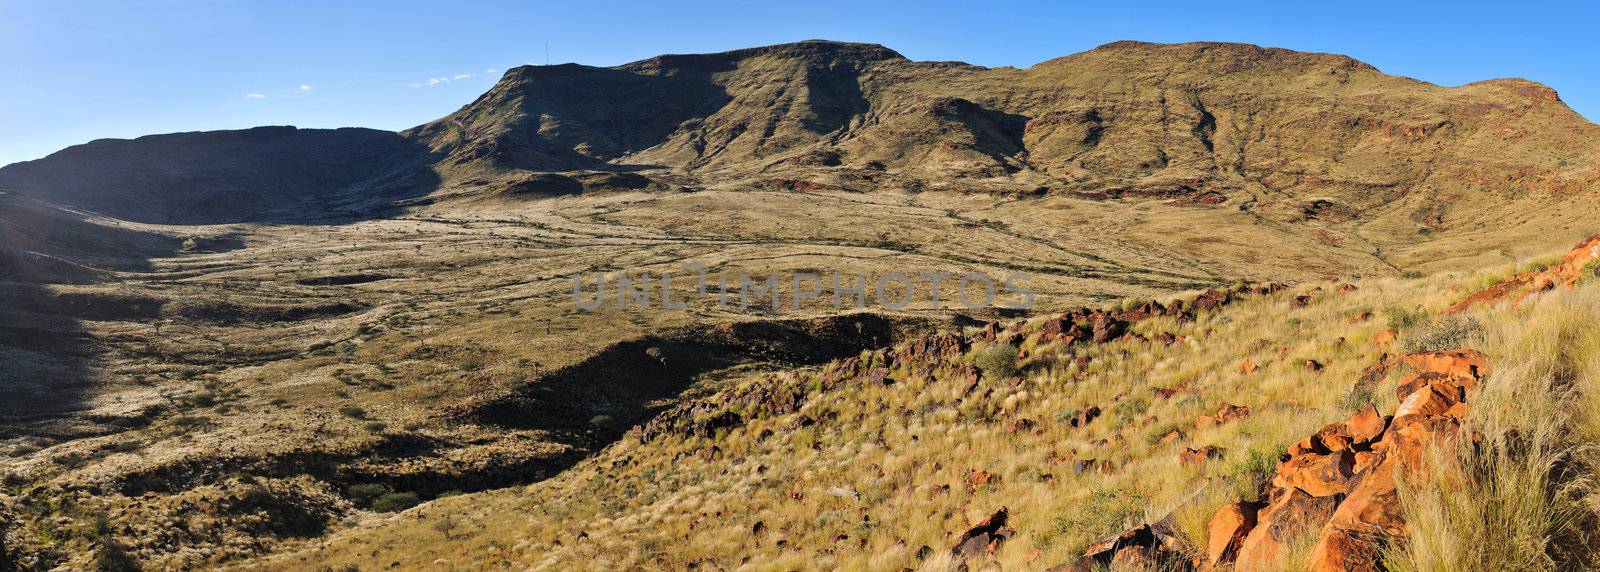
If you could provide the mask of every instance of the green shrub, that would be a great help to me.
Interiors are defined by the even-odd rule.
[[[382,495],[373,500],[371,504],[371,508],[376,511],[383,512],[396,512],[405,510],[415,506],[420,503],[419,497],[416,493],[408,492],[401,492],[399,493],[390,493]]]
[[[1102,489],[1094,491],[1084,502],[1082,508],[1057,517],[1052,524],[1043,534],[1041,539],[1045,545],[1057,545],[1065,547],[1068,553],[1079,552],[1090,543],[1113,533],[1124,530],[1142,519],[1149,504],[1149,499],[1137,492],[1115,489]]]
[[[1577,285],[1585,285],[1600,282],[1600,261],[1592,261],[1584,266],[1577,279]]]
[[[356,419],[363,419],[366,417],[366,413],[364,409],[360,407],[352,405],[346,405],[339,408],[340,413],[348,417]]]
[[[1232,463],[1227,467],[1226,474],[1235,487],[1240,498],[1253,499],[1259,496],[1267,484],[1276,475],[1278,458],[1283,451],[1252,448],[1244,458]]]
[[[1384,314],[1388,324],[1388,328],[1397,332],[1410,328],[1427,320],[1427,312],[1420,310],[1410,310],[1396,306],[1392,306],[1384,309]]]
[[[1401,343],[1408,353],[1439,351],[1470,346],[1481,340],[1484,333],[1484,326],[1476,318],[1455,316],[1446,316],[1430,321],[1426,325],[1407,332]]]
[[[983,372],[985,378],[992,379],[1006,379],[1018,373],[1017,361],[1020,350],[1015,346],[1008,344],[996,344],[985,347],[974,354],[973,364]]]
[[[372,483],[350,485],[346,490],[347,494],[357,506],[370,506],[377,498],[393,492],[387,485]]]

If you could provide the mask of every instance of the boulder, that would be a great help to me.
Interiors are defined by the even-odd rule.
[[[1236,559],[1238,551],[1244,540],[1257,523],[1257,516],[1261,506],[1256,503],[1241,501],[1224,506],[1214,515],[1209,524],[1208,543],[1205,555],[1206,561],[1211,567],[1232,562]]]
[[[1016,532],[1007,526],[1008,510],[1005,506],[994,513],[973,525],[956,539],[950,551],[952,556],[959,561],[990,555]]]
[[[1179,454],[1180,463],[1184,465],[1199,465],[1203,464],[1209,460],[1220,458],[1224,455],[1225,450],[1212,445],[1208,445],[1197,449],[1193,448],[1187,448]]]
[[[1251,409],[1247,406],[1243,406],[1230,404],[1226,404],[1217,411],[1214,415],[1206,416],[1202,416],[1196,420],[1196,427],[1205,427],[1213,425],[1218,425],[1230,422],[1241,420],[1249,416]]]
[[[1402,358],[1402,362],[1417,373],[1436,373],[1452,376],[1457,376],[1477,380],[1487,373],[1487,358],[1479,351],[1467,349],[1455,349],[1442,351],[1408,354]]]
[[[1125,323],[1105,313],[1096,313],[1092,318],[1092,342],[1097,343],[1105,343],[1122,335],[1125,330]]]
[[[1338,502],[1336,496],[1313,497],[1294,487],[1282,491],[1258,514],[1257,525],[1250,532],[1240,546],[1235,569],[1241,572],[1277,570],[1286,551],[1286,544],[1299,536],[1315,531],[1327,523],[1334,511]]]
[[[1047,570],[1054,572],[1085,572],[1108,569],[1125,570],[1166,570],[1176,572],[1191,570],[1193,566],[1192,561],[1185,556],[1188,552],[1188,545],[1174,531],[1169,517],[1153,524],[1142,524],[1116,535],[1090,545],[1078,560],[1053,567]]]
[[[1326,497],[1346,493],[1350,478],[1354,475],[1354,453],[1346,449],[1324,454],[1308,453],[1293,457],[1280,464],[1278,475],[1272,480],[1275,486],[1286,488],[1292,487],[1313,497]]]

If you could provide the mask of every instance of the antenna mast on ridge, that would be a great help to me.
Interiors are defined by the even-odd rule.
[[[550,65],[549,46],[548,42],[545,42],[545,48],[546,64],[544,65],[548,66]]]

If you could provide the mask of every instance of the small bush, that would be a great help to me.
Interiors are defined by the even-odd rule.
[[[379,421],[369,421],[364,424],[365,429],[375,433],[384,431],[387,427],[386,423]]]
[[[1277,461],[1281,452],[1263,449],[1251,449],[1244,458],[1229,464],[1226,474],[1233,483],[1240,498],[1253,499],[1258,497],[1277,471]]]
[[[1018,373],[1017,361],[1020,350],[1015,346],[1008,344],[996,344],[984,348],[975,353],[973,364],[983,372],[985,378],[992,379],[1006,379]]]
[[[1437,351],[1467,347],[1481,340],[1484,332],[1483,326],[1476,318],[1455,316],[1447,316],[1431,321],[1426,325],[1409,332],[1401,342],[1408,353]]]
[[[420,503],[417,493],[407,492],[400,493],[390,493],[382,495],[373,500],[371,504],[371,508],[376,511],[383,512],[397,512],[405,510],[415,506]]]
[[[347,495],[359,506],[370,506],[377,498],[393,492],[387,485],[372,483],[358,484],[349,486],[346,490]]]
[[[339,412],[347,417],[358,419],[363,419],[366,417],[366,413],[364,409],[360,407],[352,405],[347,405],[339,407]]]
[[[1388,328],[1397,332],[1410,328],[1427,320],[1427,313],[1421,310],[1410,310],[1396,306],[1390,306],[1383,311],[1388,324]]]
[[[1591,261],[1581,270],[1576,283],[1580,286],[1600,282],[1600,261]]]
[[[614,424],[614,419],[608,415],[601,414],[593,416],[589,421],[590,428],[597,431],[602,431],[610,428]]]

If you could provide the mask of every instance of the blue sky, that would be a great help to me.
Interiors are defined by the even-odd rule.
[[[141,2],[0,0],[0,68],[7,80],[0,90],[0,164],[39,157],[72,144],[105,137],[285,124],[312,127],[359,126],[399,130],[442,116],[477,97],[509,66],[544,62],[547,42],[551,61],[610,66],[661,53],[707,52],[814,38],[881,43],[917,60],[960,60],[988,66],[1025,66],[1120,39],[1166,42],[1218,40],[1348,54],[1388,72],[1450,86],[1494,77],[1525,77],[1555,87],[1572,108],[1600,120],[1600,7],[1575,3],[1343,2],[1321,7],[1291,6],[1284,2],[987,2],[890,2],[814,0],[800,3],[628,1],[498,2],[147,0]]]

